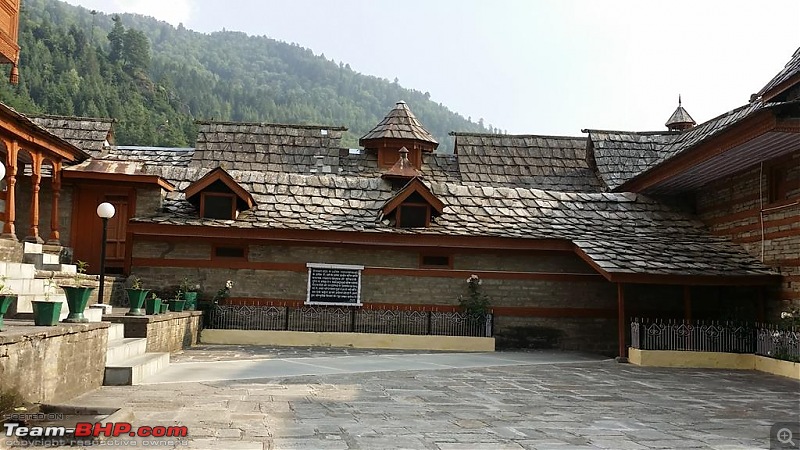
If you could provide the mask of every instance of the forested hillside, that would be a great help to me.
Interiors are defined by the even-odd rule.
[[[441,143],[440,150],[452,150],[448,131],[493,131],[475,123],[430,100],[430,94],[404,88],[395,82],[358,73],[342,62],[337,63],[295,44],[288,44],[265,37],[226,31],[202,34],[139,15],[109,16],[54,0],[23,0],[20,27],[20,83],[16,86],[0,82],[0,100],[25,113],[117,118],[115,130],[118,145],[192,146],[196,135],[195,120],[215,120],[340,125],[350,128],[343,145],[355,147],[358,138],[380,121],[397,100],[405,100],[423,123]]]

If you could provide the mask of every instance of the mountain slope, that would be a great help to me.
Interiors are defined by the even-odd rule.
[[[358,138],[379,122],[397,100],[405,100],[425,126],[442,144],[440,150],[451,151],[450,131],[492,132],[430,100],[430,94],[404,88],[397,83],[353,71],[348,65],[331,61],[295,44],[288,44],[265,37],[227,31],[202,34],[139,15],[123,14],[117,18],[53,0],[23,0],[20,28],[21,61],[19,86],[0,84],[0,99],[23,112],[67,115],[113,117],[119,121],[115,127],[118,144],[177,146],[193,145],[196,132],[195,120],[215,120],[336,125],[348,127],[350,131],[344,138],[344,145],[356,147]]]

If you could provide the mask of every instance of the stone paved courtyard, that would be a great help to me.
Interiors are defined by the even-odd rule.
[[[645,368],[577,355],[544,352],[492,354],[521,364],[441,370],[401,370],[206,382],[172,382],[128,387],[105,387],[74,400],[75,404],[131,407],[139,425],[187,425],[191,441],[177,448],[206,449],[546,449],[589,448],[630,449],[713,448],[722,449],[769,448],[770,426],[777,421],[800,422],[800,382],[750,371],[690,370]],[[268,358],[356,358],[385,354],[377,351],[248,348],[223,346],[187,350],[173,359],[182,363]],[[386,352],[396,358],[420,356],[412,352]]]

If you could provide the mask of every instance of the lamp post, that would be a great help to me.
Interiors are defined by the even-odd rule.
[[[97,206],[97,215],[102,219],[103,225],[102,230],[101,253],[100,266],[98,300],[98,304],[104,304],[104,288],[106,249],[107,233],[108,219],[112,218],[115,214],[115,209],[113,205],[106,202],[104,202]]]

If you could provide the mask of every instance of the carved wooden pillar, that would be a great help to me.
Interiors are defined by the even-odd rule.
[[[39,196],[41,180],[41,174],[42,156],[37,153],[32,153],[32,173],[31,177],[32,187],[32,191],[30,217],[30,228],[28,236],[24,240],[28,242],[43,243],[43,241],[39,234]]]
[[[50,226],[51,230],[47,243],[51,245],[60,245],[59,216],[59,204],[61,184],[61,162],[52,162],[52,175],[51,179],[52,195],[51,222]]]
[[[17,167],[17,157],[19,146],[17,140],[4,140],[3,139],[7,152],[5,164],[6,164],[6,181],[7,191],[5,207],[5,219],[2,237],[6,239],[17,240],[14,221],[16,216],[15,203],[15,191]]]

